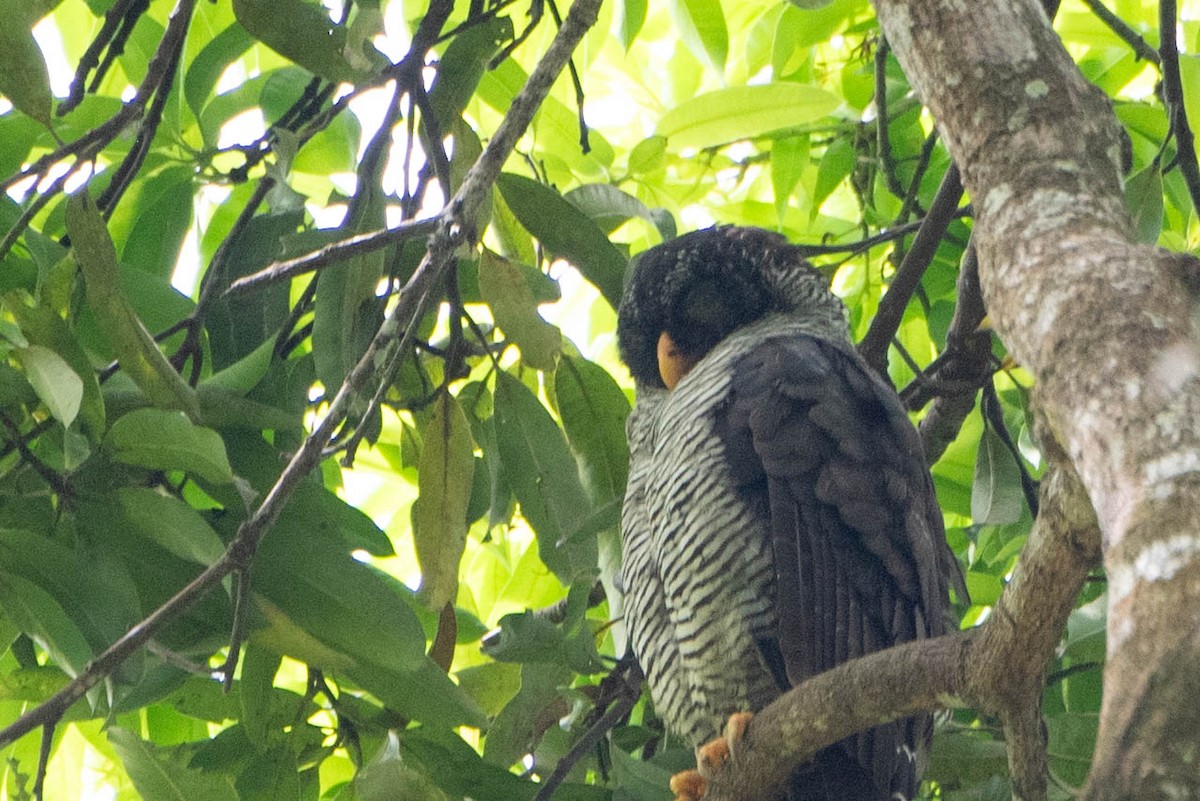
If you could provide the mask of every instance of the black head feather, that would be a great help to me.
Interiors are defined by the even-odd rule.
[[[841,317],[840,304],[828,290],[824,278],[801,257],[798,249],[777,233],[757,228],[722,226],[693,232],[643,252],[632,264],[619,311],[618,339],[621,355],[637,382],[661,387],[656,348],[659,337],[665,330],[685,356],[701,357],[732,332],[770,313],[800,311],[807,302],[817,301],[827,310],[832,303]]]

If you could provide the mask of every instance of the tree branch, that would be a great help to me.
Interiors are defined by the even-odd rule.
[[[1200,693],[1200,435],[1200,333],[1195,324],[1200,303],[1200,264],[1193,258],[1133,244],[1121,186],[1122,131],[1105,96],[1082,77],[1040,6],[1031,0],[979,0],[968,7],[948,0],[876,0],[879,20],[914,87],[932,113],[978,210],[973,232],[990,320],[1012,355],[1035,376],[1042,443],[1050,462],[1079,476],[1104,531],[1104,561],[1109,578],[1107,659],[1099,735],[1085,799],[1200,797],[1195,759],[1200,750],[1200,707],[1178,701]],[[948,40],[964,44],[952,54],[938,47]],[[1174,14],[1164,27],[1162,40],[1173,38]]]
[[[1163,82],[1163,97],[1171,127],[1171,133],[1176,139],[1176,160],[1185,181],[1194,209],[1200,209],[1200,165],[1197,161],[1194,135],[1187,118],[1179,62],[1179,54],[1176,39],[1177,9],[1175,0],[1159,0],[1160,54],[1160,66]]]
[[[873,369],[886,378],[888,347],[898,330],[909,300],[919,284],[951,222],[955,219],[958,205],[963,193],[957,168],[952,165],[946,172],[923,223],[881,301],[876,315],[866,335],[859,344],[859,352]]]

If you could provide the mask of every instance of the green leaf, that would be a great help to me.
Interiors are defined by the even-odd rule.
[[[502,45],[514,37],[512,18],[504,16],[490,18],[458,34],[447,47],[438,63],[437,76],[429,92],[429,102],[441,130],[445,135],[462,113],[474,95],[491,59],[496,55]]]
[[[813,195],[812,207],[810,211],[810,220],[815,220],[823,203],[852,171],[855,165],[856,155],[853,144],[848,138],[839,138],[829,145],[824,152],[819,163]]]
[[[12,621],[48,652],[57,664],[73,677],[83,670],[94,654],[83,633],[54,598],[38,585],[20,576],[0,570],[0,605]]]
[[[16,292],[4,297],[4,308],[12,315],[31,344],[44,347],[54,352],[68,364],[81,382],[82,394],[79,409],[82,421],[91,435],[98,439],[103,431],[105,422],[105,407],[98,380],[88,357],[79,344],[67,323],[53,311],[43,305],[31,307]]]
[[[561,663],[543,661],[523,664],[521,675],[521,689],[497,716],[485,741],[484,758],[498,766],[507,768],[534,749],[544,730],[537,725],[546,709],[560,698],[560,688],[570,682],[571,672]]]
[[[477,801],[531,801],[541,786],[519,778],[508,770],[481,758],[475,750],[452,731],[438,730],[427,726],[419,729],[407,729],[401,733],[401,748],[404,755],[420,763],[440,788],[456,797],[469,797]],[[601,788],[564,783],[558,787],[553,797],[557,801],[607,801],[612,797],[608,791]]]
[[[645,175],[659,169],[664,164],[667,140],[664,136],[654,135],[642,140],[630,151],[628,160],[629,172],[634,175]]]
[[[141,183],[136,195],[136,202],[119,207],[129,209],[128,231],[120,256],[121,263],[156,275],[169,281],[175,268],[183,242],[193,222],[193,168],[186,166],[167,169]],[[121,230],[115,226],[117,215],[113,215],[114,230]]]
[[[222,774],[201,771],[188,766],[186,753],[156,746],[139,738],[133,733],[118,727],[108,729],[107,736],[139,794],[146,801],[186,801],[203,798],[209,801],[236,801],[239,797],[230,778]]]
[[[280,655],[253,642],[247,645],[241,661],[240,680],[238,684],[238,696],[241,713],[241,722],[250,741],[260,750],[265,750],[269,744],[269,736],[272,724],[270,716],[274,691],[273,682],[282,661]]]
[[[467,694],[447,676],[444,670],[430,659],[423,656],[414,669],[405,672],[389,671],[365,662],[345,669],[347,675],[404,717],[447,730],[460,726],[487,728],[487,719]]]
[[[522,225],[553,253],[571,262],[601,293],[614,309],[619,307],[627,259],[609,240],[600,227],[551,188],[520,175],[503,172],[497,182],[502,197]]]
[[[716,73],[723,76],[729,47],[729,39],[724,14],[719,0],[671,0],[671,11],[680,35],[686,45],[697,58],[707,62]]]
[[[30,29],[37,20],[27,0],[0,0],[0,13],[5,22],[0,28],[0,93],[7,97],[14,107],[50,129],[52,100],[47,65]]]
[[[194,421],[201,417],[193,389],[186,384],[166,359],[131,307],[119,284],[115,249],[99,211],[85,191],[71,196],[67,204],[66,222],[80,267],[85,277],[87,299],[102,333],[116,352],[121,366],[151,401],[161,408],[182,410]]]
[[[669,801],[673,796],[669,786],[671,774],[668,770],[643,760],[634,758],[618,747],[613,747],[608,751],[613,761],[613,777],[619,786],[633,798],[639,801]]]
[[[421,596],[431,609],[440,609],[457,597],[459,564],[465,548],[467,533],[467,508],[471,493],[474,467],[473,444],[468,423],[458,401],[447,392],[442,392],[433,405],[433,413],[423,433],[423,446],[418,466],[420,494],[413,507],[413,536],[417,559],[422,573]]]
[[[415,801],[444,801],[447,797],[424,773],[406,764],[401,755],[398,736],[394,730],[389,730],[382,746],[355,777],[354,786],[356,797],[362,801],[391,801],[395,799],[411,799]]]
[[[968,571],[965,576],[965,582],[972,604],[980,606],[989,606],[995,603],[1003,591],[1004,583],[999,577],[977,571]]]
[[[538,370],[553,370],[562,347],[562,335],[558,328],[548,323],[539,315],[532,291],[522,269],[517,265],[485,248],[482,252],[479,261],[478,281],[481,297],[491,308],[496,323],[520,349],[523,362]]]
[[[539,557],[565,584],[581,571],[590,571],[596,565],[596,546],[594,541],[577,542],[565,545],[561,542],[577,521],[587,516],[590,506],[575,464],[562,432],[536,397],[517,379],[504,372],[497,374],[495,401],[496,437],[506,476],[526,518],[537,534]]]
[[[1048,731],[1047,756],[1056,775],[1076,786],[1082,785],[1089,773],[1096,740],[1099,714],[1078,714],[1066,713],[1047,718],[1046,723]]]
[[[809,162],[810,146],[807,135],[774,140],[771,150],[771,179],[777,217],[781,224],[785,218],[792,194]]]
[[[832,35],[844,29],[850,21],[868,5],[866,0],[832,0],[828,3],[821,0],[804,0],[805,4],[802,8],[795,3],[785,7],[778,20],[775,49],[777,66],[780,58],[788,59],[788,51],[797,48],[807,48],[828,41]],[[785,73],[776,72],[776,77],[784,77]]]
[[[593,184],[579,186],[565,194],[564,198],[598,224],[605,233],[609,234],[628,220],[637,217],[645,220],[655,226],[664,240],[672,239],[675,234],[674,218],[662,209],[652,210],[635,197],[610,184]]]
[[[628,51],[640,32],[645,22],[648,8],[648,0],[621,0],[617,9],[617,20],[614,26],[617,32],[618,38],[625,50]]]
[[[198,55],[193,59],[184,76],[184,95],[189,106],[196,118],[200,118],[202,110],[221,75],[231,63],[242,56],[254,44],[254,39],[242,25],[234,23],[222,31],[205,45]]]
[[[377,326],[380,310],[375,301],[377,287],[385,268],[385,254],[382,249],[370,253],[353,256],[319,274],[314,312],[312,337],[314,358],[317,374],[331,398],[364,351]],[[339,232],[343,235],[381,229],[385,223],[383,203],[377,199],[356,198],[351,205],[358,216]],[[365,183],[369,176],[359,176],[360,185]],[[370,194],[378,191],[367,188],[362,190]]]
[[[584,481],[594,501],[600,505],[623,497],[628,469],[628,448],[625,432],[625,422],[630,410],[629,401],[609,373],[598,365],[578,357],[564,357],[560,363],[554,386],[557,404],[570,445],[582,461]]]
[[[236,362],[270,341],[272,350],[274,336],[289,314],[288,286],[279,283],[248,294],[222,297],[214,301],[205,321],[213,351],[214,369],[220,370]],[[298,255],[301,248],[308,250],[327,244],[333,236],[332,232],[314,232],[296,235],[296,230],[303,221],[303,212],[262,214],[253,218],[228,245],[228,259],[224,265],[228,281],[232,281],[259,270],[273,260]]]
[[[181,414],[160,409],[143,408],[135,410],[116,420],[105,437],[104,446],[116,461],[156,470],[180,470],[192,473],[216,484],[224,484],[232,481],[233,475],[220,435],[214,431],[194,424]]]
[[[29,381],[52,415],[65,426],[70,426],[79,412],[84,393],[84,383],[68,363],[52,350],[38,345],[31,345],[15,351]]]
[[[1164,204],[1162,175],[1156,163],[1152,163],[1128,179],[1125,185],[1124,196],[1126,207],[1132,218],[1138,242],[1151,245],[1156,243],[1162,231]]]
[[[135,593],[128,576],[106,559],[90,554],[87,562],[80,553],[64,544],[61,539],[19,529],[0,529],[0,563],[11,576],[33,582],[53,598],[94,649],[99,650],[119,638],[140,615]]]
[[[773,83],[733,87],[712,91],[686,100],[666,113],[659,122],[656,133],[667,138],[674,148],[707,148],[761,136],[771,132],[816,121],[833,111],[840,101],[832,94],[816,87],[793,83]]]
[[[455,676],[459,684],[490,718],[494,716],[519,692],[521,682],[521,667],[517,664],[494,662],[487,662],[456,671]]]
[[[425,637],[421,625],[404,598],[368,566],[354,559],[342,541],[324,528],[326,520],[289,518],[274,527],[262,540],[254,561],[253,588],[285,614],[291,622],[325,646],[353,662],[372,663],[391,671],[409,671],[424,657]]]
[[[1106,656],[1107,594],[1102,596],[1074,610],[1070,615],[1067,626],[1066,655],[1076,662],[1092,661],[1103,662]]]
[[[225,550],[225,545],[217,534],[196,510],[177,498],[142,487],[121,487],[115,490],[119,505],[134,530],[143,537],[155,542],[173,554],[183,559],[206,566],[211,565],[221,558]]]
[[[1187,118],[1193,131],[1200,129],[1200,55],[1193,53],[1179,54],[1179,65],[1180,75],[1183,91],[1183,104]]]
[[[336,82],[354,82],[365,78],[369,72],[350,64],[344,53],[347,42],[347,32],[344,27],[334,24],[326,10],[318,4],[295,0],[234,0],[233,8],[239,22],[250,34],[276,52],[322,78]]]
[[[1003,525],[1012,523],[1019,519],[1023,510],[1023,498],[1020,475],[1012,456],[999,436],[988,426],[984,432],[978,448],[971,494],[971,515],[975,525]]]

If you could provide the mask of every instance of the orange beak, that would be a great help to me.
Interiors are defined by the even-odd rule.
[[[660,336],[657,345],[657,358],[660,375],[668,390],[672,390],[695,365],[699,360],[698,358],[687,356],[682,353],[668,333],[664,331]]]

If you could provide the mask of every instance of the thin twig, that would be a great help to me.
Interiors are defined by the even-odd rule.
[[[640,696],[643,677],[635,662],[629,677],[618,675],[617,679],[621,682],[617,701],[611,706],[583,733],[566,754],[560,758],[551,774],[540,784],[539,789],[532,801],[548,801],[556,790],[568,776],[571,770],[580,759],[599,744],[606,735],[617,725],[627,718]]]
[[[165,107],[175,81],[186,37],[178,34],[163,42],[170,48],[167,52],[167,62],[159,84],[155,88],[152,101],[139,129],[133,146],[116,171],[108,186],[97,201],[97,205],[106,217],[110,215],[121,197],[128,188],[143,164],[149,152],[158,128],[162,120]],[[180,26],[179,31],[186,34],[187,26]]]
[[[890,192],[897,197],[904,197],[905,193],[896,171],[896,165],[891,146],[889,126],[891,122],[886,87],[886,68],[890,49],[886,38],[880,37],[877,44],[874,57],[874,82],[876,117],[876,135],[877,153],[881,169]]]
[[[1026,503],[1033,517],[1037,516],[1039,506],[1037,482],[1030,475],[1018,448],[1009,431],[1003,415],[1003,411],[993,381],[989,380],[982,386],[982,409],[986,422],[998,436],[1013,460],[1018,470]]]
[[[6,413],[0,411],[0,424],[7,430],[9,442],[18,450],[24,463],[28,465],[61,497],[68,496],[70,489],[65,480],[33,453],[19,427]]]
[[[245,276],[233,282],[224,294],[229,296],[276,283],[317,270],[352,257],[369,253],[421,236],[426,236],[434,232],[437,226],[437,220],[432,218],[402,223],[395,227],[355,235],[333,243],[313,252],[296,258],[274,262],[258,272]]]
[[[1109,9],[1099,0],[1081,0],[1085,5],[1106,25],[1120,38],[1130,46],[1138,59],[1150,62],[1157,65],[1162,62],[1159,53],[1147,43],[1145,39],[1119,17]]]
[[[85,93],[88,75],[99,63],[100,55],[116,33],[134,0],[118,0],[106,13],[104,23],[81,57],[69,88],[68,95],[60,104],[57,113],[61,117],[74,109],[82,100]]]
[[[948,169],[910,249],[899,267],[879,305],[877,313],[859,347],[859,351],[870,366],[879,374],[886,377],[886,362],[888,346],[898,330],[908,302],[933,258],[946,231],[956,215],[958,203],[964,193],[956,166],[951,165]]]
[[[902,225],[891,227],[871,236],[843,244],[814,244],[800,243],[795,245],[802,256],[809,257],[829,255],[849,254],[851,257],[877,246],[909,235],[920,230],[926,218],[922,218]],[[952,219],[960,219],[972,216],[972,208],[968,205],[960,208],[954,213]]]
[[[1200,209],[1200,165],[1197,161],[1194,136],[1188,121],[1185,108],[1176,37],[1177,12],[1175,0],[1160,0],[1159,7],[1160,40],[1159,49],[1160,54],[1164,101],[1177,147],[1176,161],[1184,178],[1194,209]]]
[[[49,759],[53,746],[53,742],[56,726],[55,724],[48,724],[43,729],[33,791],[34,801],[42,801],[44,794],[44,786],[47,773]]]

